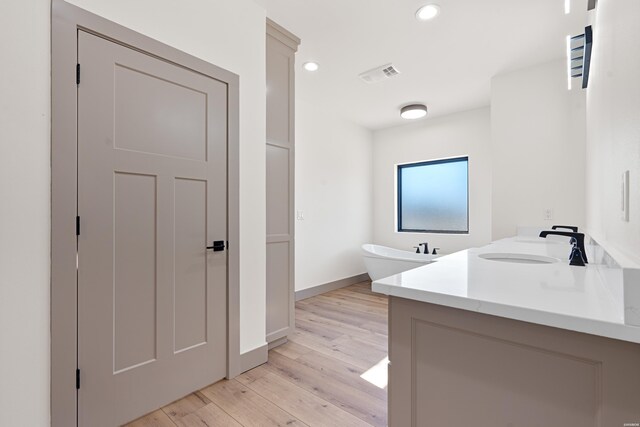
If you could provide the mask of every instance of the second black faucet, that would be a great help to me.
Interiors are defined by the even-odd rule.
[[[587,257],[584,244],[584,233],[559,231],[555,230],[550,231],[546,230],[547,231],[542,231],[538,237],[545,238],[549,235],[557,235],[561,236],[570,237],[572,245],[576,247],[579,252],[582,259],[585,264],[588,263]],[[571,259],[575,258],[574,257],[574,251],[572,251]],[[571,265],[577,265],[576,263]],[[575,243],[573,242],[575,238]]]

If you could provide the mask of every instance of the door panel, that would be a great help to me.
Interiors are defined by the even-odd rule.
[[[267,174],[266,178],[267,226],[267,235],[288,235],[291,222],[290,183],[290,150],[281,146],[271,145],[267,145],[266,150],[266,154]]]
[[[122,173],[114,173],[114,225],[113,230],[114,252],[114,358],[114,373],[156,360],[156,286],[156,176]]]
[[[275,335],[288,332],[290,324],[290,308],[292,301],[292,294],[289,285],[291,281],[290,272],[290,244],[287,240],[283,242],[274,242],[267,244],[266,257],[266,282],[267,286],[266,299],[267,312],[266,323],[266,329],[270,334]]]
[[[292,50],[277,40],[267,37],[268,50],[266,60],[266,66],[268,71],[267,82],[267,86],[269,89],[267,93],[267,127],[266,132],[269,140],[281,142],[288,142],[292,140],[290,122],[291,116],[290,116],[292,81],[293,62],[294,60]]]
[[[150,75],[141,70],[135,70],[115,63],[114,87],[116,132],[114,141],[117,148],[134,150],[149,153],[160,154],[197,160],[206,160],[206,113],[207,93],[188,87],[183,79],[165,80],[156,75]],[[140,133],[139,128],[145,128],[146,132]],[[181,105],[178,110],[173,105]]]
[[[213,240],[227,240],[227,87],[224,83],[87,33],[79,31],[79,57],[83,78],[78,89],[78,212],[81,218],[82,232],[78,239],[78,365],[82,373],[82,383],[78,394],[79,425],[96,427],[120,425],[224,377],[226,373],[227,321],[227,253],[206,251]]]
[[[205,240],[206,232],[206,181],[182,179],[175,179],[175,276],[174,284],[175,306],[175,333],[174,352],[178,352],[206,342],[206,296],[207,292],[206,279],[206,255],[201,249],[208,245]]]

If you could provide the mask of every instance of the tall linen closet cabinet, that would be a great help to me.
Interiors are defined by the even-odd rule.
[[[294,328],[294,145],[294,126],[295,54],[301,40],[271,20],[267,19],[266,30],[266,180],[266,338],[269,348],[285,343],[288,335]]]

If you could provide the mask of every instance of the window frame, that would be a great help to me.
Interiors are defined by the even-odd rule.
[[[470,191],[469,170],[469,155],[461,156],[449,158],[409,163],[397,164],[396,167],[396,232],[401,233],[426,233],[449,234],[469,234],[470,224],[470,210],[469,195]],[[466,200],[467,204],[466,227],[466,231],[456,230],[438,230],[416,229],[403,229],[402,224],[402,170],[407,168],[441,164],[462,162],[466,162],[467,170],[467,196]]]

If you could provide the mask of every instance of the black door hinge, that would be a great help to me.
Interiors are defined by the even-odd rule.
[[[79,85],[80,83],[80,66],[79,62],[76,66],[76,84]]]
[[[76,216],[76,235],[79,236],[80,234],[80,217],[78,216]]]
[[[76,389],[80,389],[80,369],[77,369],[76,372]]]

